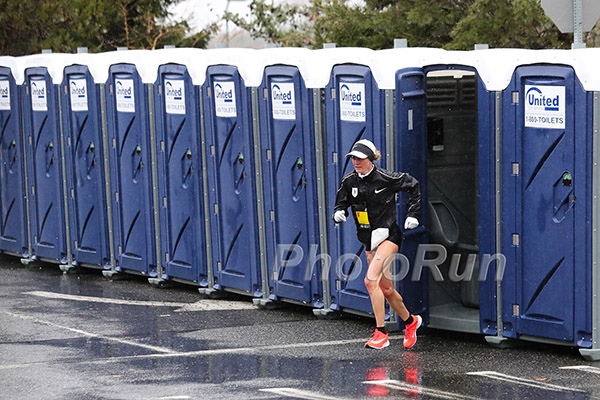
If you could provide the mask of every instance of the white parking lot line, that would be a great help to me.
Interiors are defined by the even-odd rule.
[[[227,354],[255,354],[268,351],[292,349],[297,348],[309,348],[329,346],[337,346],[349,344],[364,343],[365,339],[361,338],[359,339],[350,339],[329,341],[317,342],[308,342],[263,346],[232,348],[227,348],[203,350],[188,352],[175,352],[168,349],[163,349],[164,351],[152,354],[116,357],[76,361],[83,364],[105,364],[117,362],[125,362],[134,360],[175,358],[196,357]],[[20,364],[0,366],[0,369],[7,369],[20,368],[43,363],[32,363],[30,364]],[[403,339],[402,335],[389,336],[389,340],[394,340]],[[141,345],[132,341],[131,345]],[[23,317],[15,314],[14,316]],[[30,319],[32,317],[24,317]]]
[[[231,311],[240,310],[257,309],[257,306],[249,302],[220,300],[207,300],[203,299],[192,303],[176,302],[142,301],[137,300],[115,299],[89,296],[73,295],[43,291],[31,291],[23,294],[50,299],[63,300],[107,304],[155,307],[175,307],[177,312],[215,311]]]
[[[417,394],[420,396],[428,396],[434,398],[450,400],[477,400],[477,398],[445,391],[424,387],[420,385],[416,385],[396,380],[373,380],[371,381],[364,381],[363,384],[379,385],[387,388],[405,391],[412,395]]]
[[[132,346],[143,348],[152,351],[165,354],[177,354],[177,352],[167,348],[143,344],[129,340],[97,334],[61,325],[55,323],[24,315],[3,311],[3,313],[12,317],[23,319],[61,329],[69,331],[86,337],[90,337]]]
[[[480,371],[476,372],[470,372],[466,375],[479,376],[510,383],[514,384],[546,390],[562,392],[584,392],[584,391],[572,388],[550,384],[533,380],[513,376],[500,373],[493,371]]]
[[[600,367],[586,366],[581,365],[583,366],[572,366],[560,367],[560,369],[569,370],[577,370],[590,373],[599,374],[600,374]]]
[[[299,389],[289,388],[262,388],[264,389],[259,389],[259,391],[276,394],[282,396],[300,399],[311,400],[343,400],[348,398],[346,397],[343,398],[339,397],[335,397],[324,395],[314,392]]]
[[[191,399],[191,397],[189,396],[166,396],[164,397],[160,397],[156,399],[158,400],[182,400]]]

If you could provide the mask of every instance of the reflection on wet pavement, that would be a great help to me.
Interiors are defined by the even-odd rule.
[[[372,320],[351,316],[336,320],[318,320],[306,308],[291,306],[278,310],[257,310],[248,299],[232,296],[228,307],[190,307],[202,300],[194,289],[183,286],[167,289],[154,289],[141,279],[118,282],[108,282],[98,274],[63,275],[53,266],[19,268],[9,263],[0,267],[0,377],[3,383],[3,397],[13,399],[48,399],[71,398],[100,399],[239,399],[358,399],[381,398],[428,399],[493,399],[500,398],[555,399],[588,399],[600,397],[599,367],[583,361],[575,350],[548,345],[530,345],[515,349],[501,350],[489,347],[480,335],[467,335],[423,329],[417,345],[409,351],[403,350],[400,333],[392,332],[389,348],[370,351],[362,347],[372,328]]]

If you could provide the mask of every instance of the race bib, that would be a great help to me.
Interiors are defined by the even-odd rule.
[[[368,212],[364,211],[356,211],[357,220],[360,225],[370,225],[368,216]]]

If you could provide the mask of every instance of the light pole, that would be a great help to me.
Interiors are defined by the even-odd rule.
[[[229,17],[228,13],[230,2],[235,1],[247,1],[245,0],[227,0],[225,11],[226,29],[226,46],[229,47],[229,30],[228,26],[229,22]]]

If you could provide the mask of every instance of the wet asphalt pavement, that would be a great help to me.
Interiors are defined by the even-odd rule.
[[[489,347],[482,336],[421,329],[418,342],[411,351],[402,350],[401,332],[393,332],[390,347],[380,351],[363,349],[363,344],[372,331],[372,320],[348,315],[336,320],[317,320],[309,309],[290,305],[273,311],[255,308],[249,298],[231,296],[224,300],[203,300],[195,288],[182,285],[161,289],[153,288],[142,278],[110,282],[97,270],[88,270],[81,274],[63,275],[57,265],[43,264],[22,266],[18,259],[0,255],[0,399],[367,399],[371,398],[430,399],[600,399],[600,363],[586,362],[573,348],[527,343],[517,348],[501,350]]]

